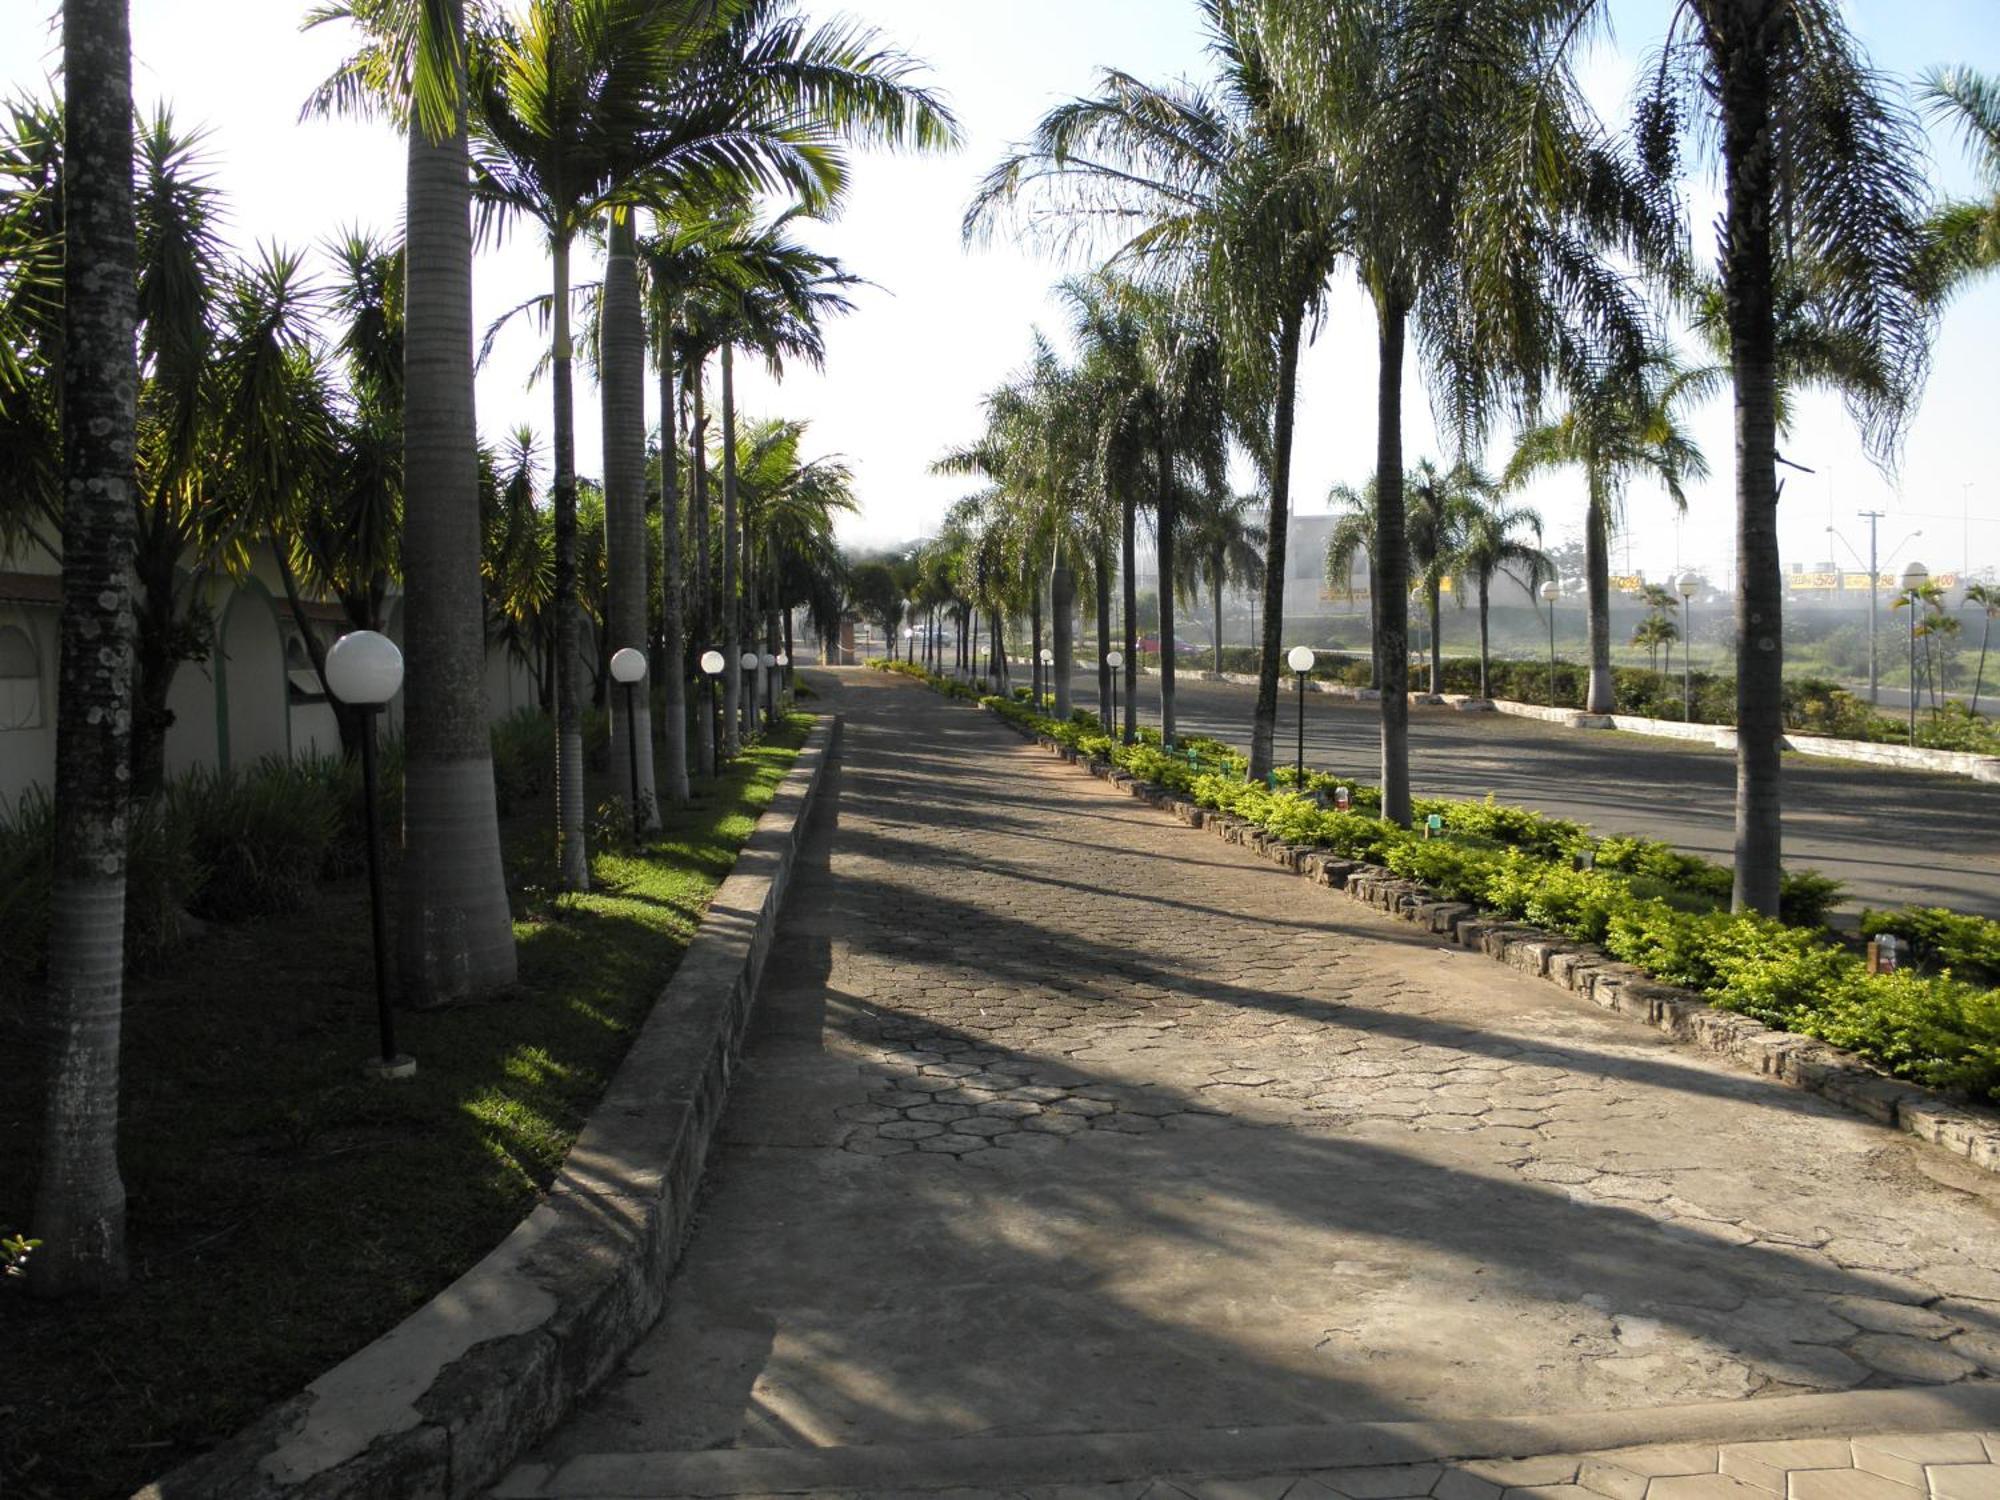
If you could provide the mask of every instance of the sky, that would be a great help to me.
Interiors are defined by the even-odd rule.
[[[960,218],[981,176],[1050,106],[1088,90],[1107,64],[1152,81],[1208,76],[1199,19],[1191,0],[805,0],[810,14],[852,16],[924,60],[964,126],[965,148],[944,157],[861,156],[841,219],[808,227],[807,237],[865,279],[854,313],[829,328],[825,371],[793,370],[780,381],[739,363],[739,408],[747,415],[809,419],[808,454],[840,454],[853,468],[861,511],[842,528],[855,546],[894,544],[926,533],[967,482],[928,473],[937,454],[978,435],[982,397],[1024,365],[1036,326],[1062,345],[1064,318],[1049,290],[1062,275],[1088,268],[1006,240],[970,248],[961,241]],[[300,33],[301,0],[132,0],[136,91],[143,107],[168,103],[181,123],[206,126],[213,174],[229,201],[228,237],[246,253],[265,242],[309,248],[352,226],[393,232],[401,217],[403,151],[385,125],[298,121],[299,103],[353,43],[341,25]],[[1871,463],[1837,398],[1807,397],[1782,451],[1814,472],[1789,475],[1780,511],[1786,563],[1856,565],[1869,546],[1861,510],[1879,510],[1883,568],[1919,559],[1937,573],[2000,565],[2000,276],[1961,295],[1945,315],[1924,399],[1894,472]],[[1349,280],[1336,279],[1327,323],[1303,364],[1293,492],[1300,512],[1322,511],[1330,485],[1365,480],[1374,448],[1373,316]],[[1684,518],[1655,490],[1635,485],[1614,563],[1652,578],[1691,567],[1724,584],[1734,558],[1730,411],[1726,397],[1697,412],[1693,424],[1714,476],[1692,487]],[[2000,5],[1991,0],[1845,0],[1851,25],[1881,69],[1906,77],[1931,64],[1958,62],[2000,72]],[[1672,7],[1667,0],[1612,0],[1612,26],[1582,64],[1586,87],[1602,112],[1622,119],[1633,79]],[[479,378],[479,420],[489,440],[525,423],[549,432],[549,386],[529,383],[537,337],[525,320],[500,339]],[[57,57],[56,0],[0,0],[0,79],[10,94],[45,89]],[[478,327],[547,287],[547,262],[533,233],[519,232],[481,253],[474,278]],[[1574,475],[1541,480],[1529,493],[1555,542],[1579,533],[1583,486]],[[1414,358],[1405,407],[1409,459],[1440,452]],[[579,372],[578,470],[595,474],[600,452],[596,391]],[[1970,194],[1976,184],[1955,139],[1933,139],[1933,177],[1947,193]],[[1713,190],[1696,187],[1697,249],[1712,250]],[[1505,461],[1504,432],[1489,457]]]

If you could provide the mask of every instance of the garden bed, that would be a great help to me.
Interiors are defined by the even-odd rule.
[[[642,854],[599,852],[592,894],[554,896],[549,802],[530,793],[504,825],[522,980],[511,995],[478,1005],[398,1016],[399,1044],[420,1061],[417,1079],[391,1087],[364,1083],[357,1064],[374,1046],[366,883],[330,883],[299,914],[213,928],[166,968],[128,988],[121,1153],[130,1200],[133,1283],[124,1293],[89,1303],[40,1304],[7,1288],[0,1301],[15,1378],[0,1403],[0,1488],[25,1497],[117,1496],[222,1439],[402,1319],[490,1251],[536,1204],[689,942],[706,905],[792,761],[812,721],[797,716],[679,811]],[[40,1078],[23,1009],[0,1009],[0,1120],[11,1148],[0,1157],[0,1235],[26,1216],[40,1125]]]

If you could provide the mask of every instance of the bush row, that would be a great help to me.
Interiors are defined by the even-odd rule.
[[[1352,811],[1329,811],[1321,801],[1336,779],[1312,774],[1302,790],[1283,772],[1267,785],[1244,781],[1241,758],[1225,751],[1207,768],[1149,745],[1121,747],[1080,720],[1059,724],[1018,703],[989,698],[986,705],[1004,717],[1260,827],[1276,837],[1385,867],[1453,899],[1607,949],[1614,957],[1769,1026],[1816,1037],[1867,1056],[1897,1075],[2000,1100],[2000,990],[1988,988],[2000,958],[2000,924],[1934,909],[1863,918],[1865,929],[1907,935],[1920,953],[1959,972],[1870,974],[1861,959],[1820,925],[1840,886],[1809,871],[1786,875],[1784,921],[1727,911],[1731,872],[1653,841],[1622,837],[1594,840],[1582,825],[1495,803],[1424,799],[1415,804],[1420,828],[1434,812],[1442,825],[1435,837],[1381,820],[1375,789],[1349,783]]]
[[[297,911],[307,903],[317,883],[358,875],[366,863],[365,803],[359,765],[335,755],[294,760],[271,756],[244,770],[195,769],[174,780],[160,795],[133,809],[128,840],[126,954],[133,969],[150,968],[184,939],[187,917],[225,922]],[[0,974],[8,984],[32,981],[45,971],[53,883],[55,806],[47,790],[33,786],[11,811],[0,808]],[[552,773],[552,726],[539,712],[523,710],[492,728],[496,794],[502,813],[544,789]],[[394,739],[383,746],[381,777],[384,823],[392,841],[402,819],[402,745]]]

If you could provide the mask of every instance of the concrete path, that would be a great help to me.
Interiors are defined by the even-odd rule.
[[[1657,838],[1727,866],[1733,860],[1735,761],[1731,751],[1602,730],[1579,730],[1511,716],[1467,714],[1450,707],[1412,706],[1411,777],[1419,795],[1485,796],[1586,822],[1602,834],[1627,833]],[[1784,838],[1788,866],[1814,869],[1847,884],[1851,906],[1939,905],[2000,918],[2000,783],[1787,754],[1784,758]],[[1314,694],[1307,697],[1308,764],[1375,782],[1379,774],[1379,705]],[[1256,689],[1183,675],[1176,679],[1177,721],[1183,731],[1209,735],[1247,751]],[[1279,761],[1289,766],[1294,753],[1297,698],[1289,683],[1280,698]],[[1158,726],[1159,679],[1146,678],[1139,689],[1141,723]],[[1095,670],[1078,674],[1076,704],[1096,711]]]
[[[846,721],[844,749],[800,866],[698,1224],[663,1321],[604,1392],[496,1493],[514,1497],[903,1491],[1117,1480],[1134,1496],[1156,1475],[1253,1475],[1292,1493],[1303,1473],[1456,1457],[1592,1452],[1635,1445],[2000,1426],[2000,1255],[1994,1179],[1824,1103],[1731,1071],[1546,985],[1473,958],[1177,823],[1030,747],[982,714],[879,674],[850,671],[812,679]],[[1361,1500],[1431,1492],[1425,1487],[1341,1491]],[[1441,1500],[1492,1500],[1497,1491],[1437,1491]]]

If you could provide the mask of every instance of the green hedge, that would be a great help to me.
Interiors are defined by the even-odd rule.
[[[1263,784],[1245,781],[1242,758],[1211,741],[1196,747],[1197,766],[1153,743],[1117,747],[1086,714],[1061,724],[1019,703],[989,697],[984,704],[1002,717],[1256,825],[1289,843],[1308,844],[1387,868],[1453,899],[1607,949],[1613,956],[1770,1026],[1820,1038],[1869,1057],[1897,1075],[2000,1100],[2000,992],[1966,979],[1989,979],[2000,956],[2000,923],[1933,910],[1864,918],[1869,930],[1901,930],[1922,953],[1956,966],[1959,973],[1870,975],[1861,959],[1819,925],[1840,886],[1809,871],[1785,876],[1785,920],[1728,912],[1731,872],[1653,841],[1627,837],[1594,840],[1583,825],[1495,803],[1422,799],[1415,803],[1419,824],[1436,812],[1443,826],[1437,838],[1381,820],[1376,790],[1313,772],[1302,790],[1288,771]],[[1323,805],[1333,787],[1348,785],[1355,809],[1342,814]]]

